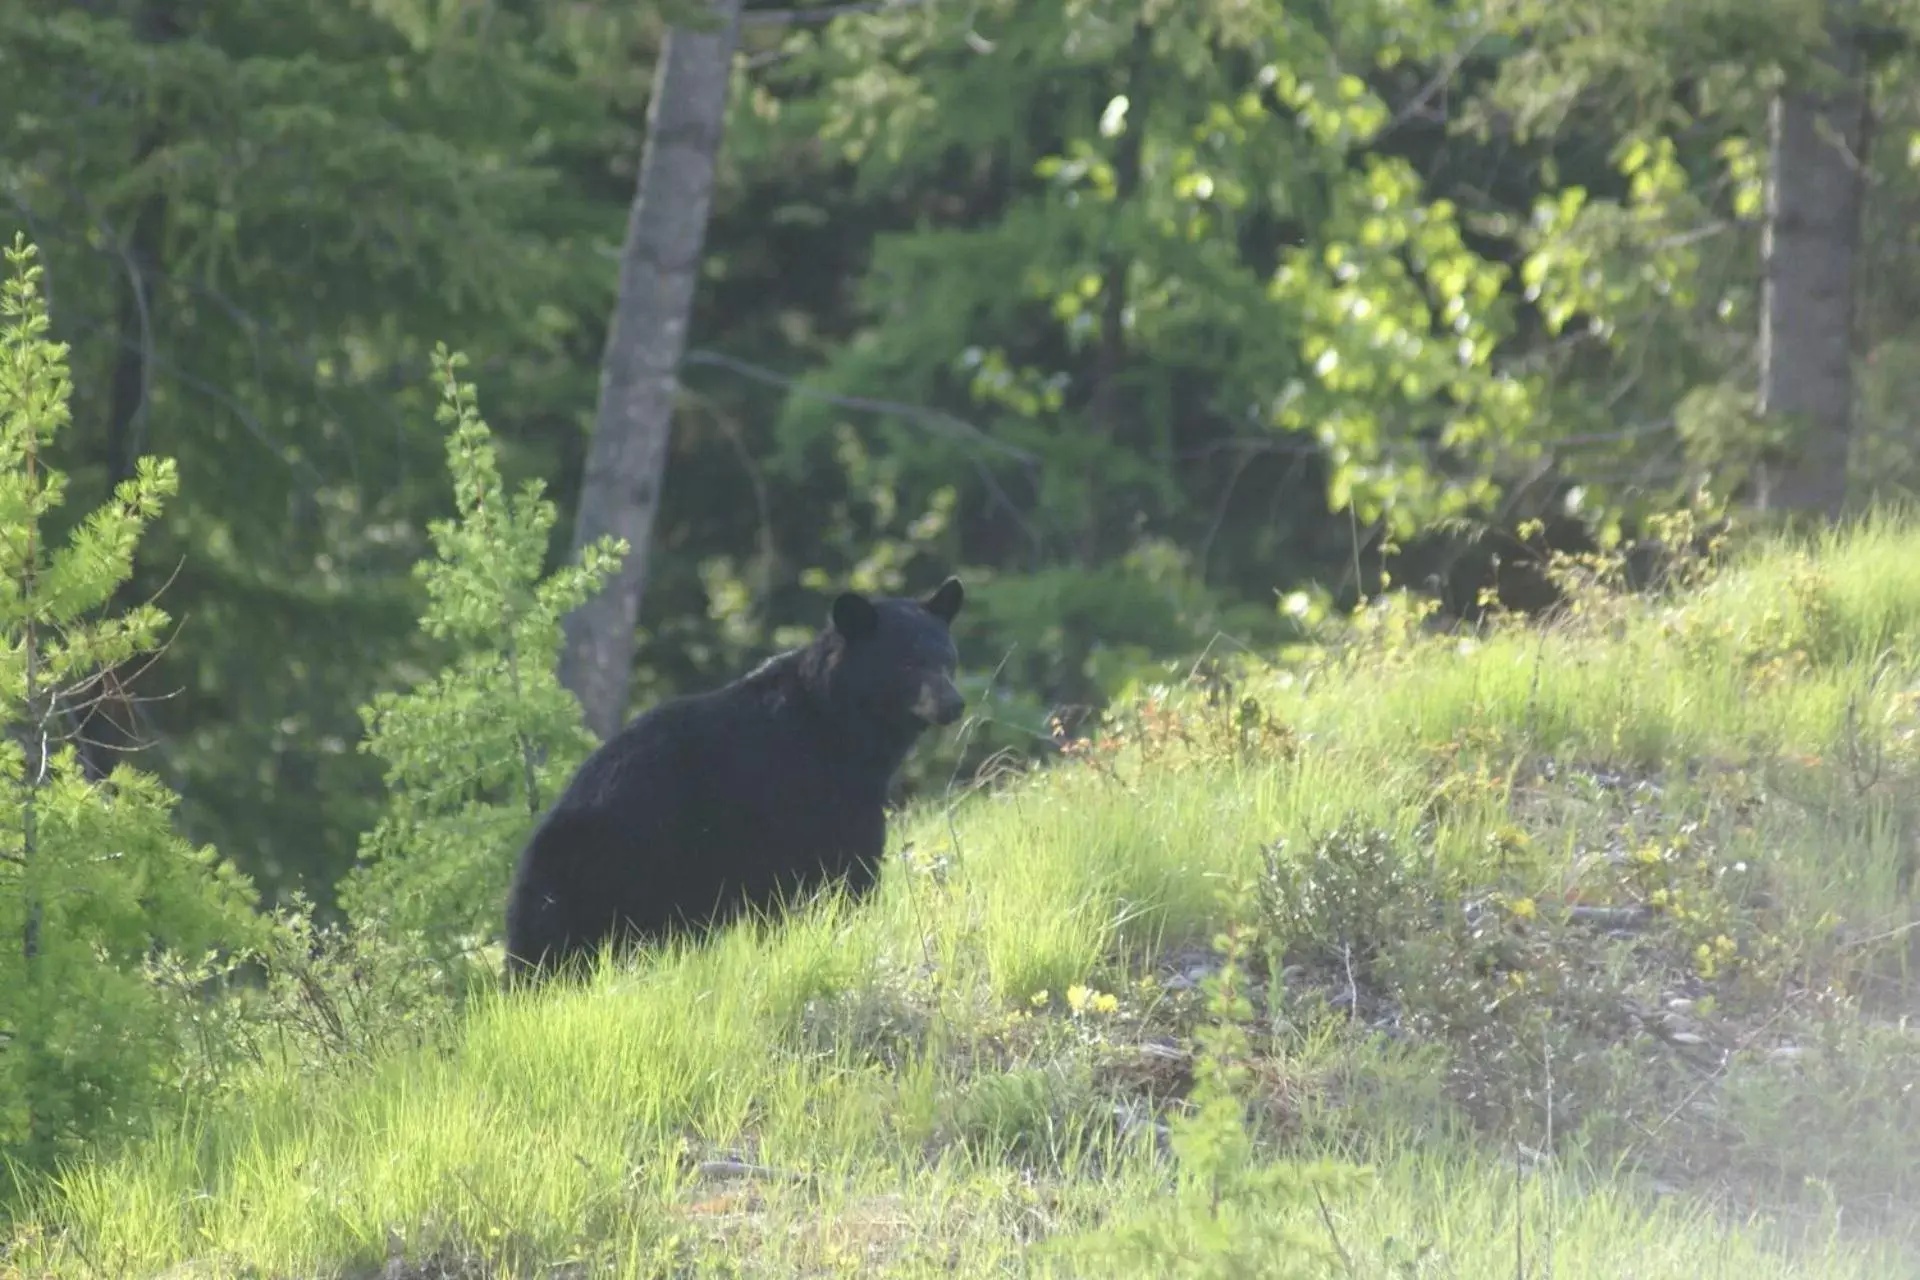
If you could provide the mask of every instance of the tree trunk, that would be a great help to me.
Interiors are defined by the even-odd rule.
[[[1845,499],[1853,397],[1851,360],[1855,293],[1854,278],[1864,196],[1869,104],[1865,72],[1857,44],[1843,22],[1836,21],[1814,85],[1788,86],[1770,108],[1770,172],[1762,249],[1764,273],[1760,347],[1759,412],[1787,420],[1790,444],[1774,475],[1761,471],[1759,506],[1830,517],[1838,515]],[[1849,19],[1857,6],[1841,0],[1835,17]]]
[[[659,53],[644,148],[622,254],[618,295],[603,357],[596,419],[584,470],[574,535],[574,554],[606,534],[625,539],[629,552],[606,586],[567,618],[559,679],[582,703],[587,725],[604,740],[625,721],[637,618],[647,574],[649,546],[666,464],[677,381],[709,212],[715,164],[722,138],[732,56],[736,45],[742,0],[712,0],[709,11],[717,26],[670,29]]]
[[[118,346],[111,383],[107,449],[108,487],[116,487],[134,474],[150,407],[151,361],[155,327],[152,315],[154,284],[162,274],[167,203],[162,194],[144,196],[135,212],[122,256],[121,295],[117,317]],[[135,161],[142,164],[160,147],[156,135],[142,141]]]

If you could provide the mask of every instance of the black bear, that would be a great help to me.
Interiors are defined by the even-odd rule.
[[[884,805],[890,781],[923,731],[957,721],[966,705],[954,681],[957,657],[949,626],[964,602],[961,582],[951,577],[924,600],[840,594],[832,603],[828,626],[807,646],[777,655],[743,678],[710,692],[667,700],[636,719],[588,756],[520,854],[506,908],[508,978],[544,975],[594,952],[609,939],[622,947],[715,929],[750,907],[762,911],[838,879],[855,898],[866,895],[877,879],[887,831]]]

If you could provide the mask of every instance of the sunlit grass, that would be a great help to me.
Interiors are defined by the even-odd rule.
[[[1920,673],[1920,534],[1884,519],[1809,552],[1777,547],[1681,600],[1632,605],[1607,623],[1449,638],[1335,667],[1258,675],[1249,689],[1289,728],[1291,749],[1241,756],[1135,743],[1102,766],[1077,765],[896,823],[895,858],[875,899],[853,912],[831,902],[783,923],[607,970],[582,989],[480,1000],[440,1048],[334,1076],[267,1076],[117,1159],[72,1168],[35,1195],[0,1272],[141,1275],[191,1262],[200,1274],[317,1274],[406,1258],[484,1259],[499,1274],[532,1275],[573,1260],[596,1274],[1025,1274],[1066,1266],[1043,1242],[1149,1211],[1166,1199],[1170,1173],[1149,1126],[1117,1125],[1111,1098],[1089,1083],[1100,1045],[1125,1038],[1031,1009],[1078,984],[1122,992],[1151,956],[1206,942],[1223,921],[1222,888],[1259,874],[1264,846],[1298,849],[1346,818],[1389,832],[1455,883],[1520,877],[1544,896],[1569,879],[1592,807],[1571,792],[1516,865],[1498,837],[1512,821],[1515,769],[1545,759],[1657,780],[1636,823],[1697,818],[1725,849],[1768,866],[1785,933],[1831,961],[1859,939],[1912,928],[1913,797],[1879,783],[1904,767],[1904,696]],[[1272,1159],[1365,1158],[1378,1180],[1302,1224],[1334,1236],[1360,1276],[1424,1255],[1422,1275],[1891,1276],[1920,1267],[1902,1234],[1839,1234],[1802,1209],[1763,1225],[1679,1195],[1655,1202],[1644,1182],[1573,1149],[1515,1172],[1516,1147],[1451,1120],[1427,1059],[1362,1037],[1308,1032],[1274,1050],[1301,1081],[1307,1119]],[[1783,802],[1754,816],[1722,805],[1704,768],[1745,769]],[[1864,1182],[1916,1180],[1920,1133],[1876,1146]],[[1785,1130],[1752,1135],[1763,1157],[1790,1145]],[[1772,646],[1798,652],[1769,669]]]

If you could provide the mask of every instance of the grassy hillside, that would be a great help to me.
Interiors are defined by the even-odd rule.
[[[38,1190],[0,1269],[66,1275],[931,1275],[1888,1276],[1920,1273],[1920,1037],[1904,1021],[1916,1007],[1913,876],[1920,820],[1920,531],[1883,522],[1812,552],[1778,547],[1665,599],[1624,598],[1596,585],[1555,625],[1442,636],[1388,611],[1320,655],[1159,692],[1056,769],[908,817],[878,900],[606,972],[589,988],[529,999],[488,997],[421,1048],[358,1065],[277,1067],[206,1107],[202,1121]],[[1222,975],[1214,937],[1232,923],[1242,964]],[[1206,1263],[1241,1241],[1262,1261]],[[1088,1237],[1121,1251],[1099,1260],[1077,1252]]]

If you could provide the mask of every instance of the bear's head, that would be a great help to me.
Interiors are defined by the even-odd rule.
[[[949,629],[965,598],[961,582],[951,577],[925,599],[901,598],[870,599],[853,591],[840,594],[832,603],[826,640],[833,652],[827,677],[833,699],[888,727],[916,733],[930,726],[948,726],[960,718],[966,703],[956,684],[957,652]]]

